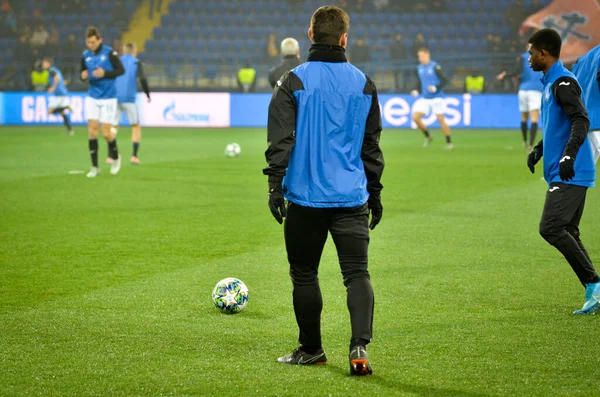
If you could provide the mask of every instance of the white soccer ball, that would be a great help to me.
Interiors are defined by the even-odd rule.
[[[228,157],[236,157],[240,155],[241,153],[241,149],[240,145],[234,142],[227,145],[225,149],[225,155]]]
[[[236,278],[229,277],[219,281],[216,285],[213,291],[212,296],[213,301],[218,310],[226,314],[234,314],[243,311],[247,306],[249,295],[248,289],[244,282]]]

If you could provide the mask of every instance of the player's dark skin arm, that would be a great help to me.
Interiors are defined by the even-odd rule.
[[[564,150],[564,156],[568,156],[575,158],[581,145],[583,144],[589,131],[589,121],[585,107],[581,99],[581,88],[575,79],[568,77],[561,77],[555,81],[552,87],[557,104],[561,107],[567,116],[571,119],[572,125],[570,138]]]
[[[268,147],[265,154],[268,166],[262,170],[264,174],[269,176],[269,183],[281,183],[285,175],[289,160],[290,154],[295,144],[295,134],[297,105],[294,97],[293,92],[304,88],[300,79],[296,75],[291,72],[286,72],[280,79],[281,83],[274,90],[269,107],[268,126],[267,125],[268,139]]]
[[[119,76],[124,74],[125,70],[123,65],[120,59],[116,53],[116,51],[112,51],[109,56],[109,59],[113,68],[113,70],[104,72],[104,78],[113,79]]]
[[[142,64],[141,62],[138,62],[137,76],[139,79],[144,93],[146,94],[147,98],[150,98],[150,91],[146,75],[145,75]]]

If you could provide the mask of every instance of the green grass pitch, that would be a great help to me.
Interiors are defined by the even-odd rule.
[[[81,126],[74,137],[65,136],[62,128],[2,127],[0,133],[0,395],[93,396],[176,395],[305,396],[600,396],[600,318],[571,316],[583,304],[583,290],[565,260],[538,235],[537,229],[546,189],[539,168],[534,176],[528,173],[518,131],[455,131],[453,152],[444,152],[441,132],[435,131],[433,147],[422,149],[422,137],[414,131],[384,130],[381,142],[387,163],[383,181],[384,218],[371,237],[370,268],[376,302],[373,344],[368,347],[375,375],[366,379],[349,377],[347,354],[350,329],[343,284],[331,241],[327,244],[321,266],[320,278],[324,297],[323,340],[330,362],[324,367],[296,367],[277,364],[275,359],[296,347],[297,334],[281,226],[273,220],[267,206],[267,183],[260,170],[264,166],[265,130],[253,129],[145,129],[140,152],[141,166],[131,166],[126,160],[120,174],[112,177],[103,163],[101,176],[92,180],[68,171],[89,169],[86,132]],[[235,316],[222,315],[212,306],[211,291],[217,281],[230,275],[244,280],[251,291],[247,311]],[[582,226],[582,238],[592,257],[600,263],[600,202],[597,189],[590,189]],[[118,147],[127,161],[131,152],[129,129],[121,129]],[[226,143],[240,142],[242,156],[231,160],[222,155]],[[100,159],[104,160],[106,145],[102,142]]]

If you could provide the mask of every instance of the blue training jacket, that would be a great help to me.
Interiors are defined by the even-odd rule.
[[[371,195],[379,196],[382,187],[380,180],[384,167],[383,156],[379,147],[379,140],[381,129],[381,116],[375,85],[364,73],[346,61],[343,46],[312,45],[308,60],[283,76],[277,83],[269,109],[268,135],[269,145],[266,155],[269,166],[263,170],[271,182],[282,181],[284,196],[288,201],[302,206],[321,208],[349,208],[363,205]]]
[[[124,73],[123,66],[116,52],[110,47],[102,45],[94,52],[87,49],[83,52],[82,67],[83,70],[88,70],[89,82],[88,93],[91,98],[98,99],[107,99],[116,98],[116,89],[115,78]],[[105,72],[105,76],[101,78],[97,78],[92,75],[93,69],[102,68]]]
[[[138,67],[139,59],[130,54],[125,54],[120,58],[125,70],[124,74],[116,78],[117,96],[118,103],[136,103]]]
[[[573,72],[580,84],[582,89],[582,98],[588,112],[588,117],[590,121],[590,130],[595,131],[600,130],[600,44],[578,59],[577,63],[573,66]]]
[[[585,109],[581,100],[581,90],[575,76],[558,60],[543,77],[544,90],[542,99],[543,147],[543,154],[544,176],[548,184],[557,183],[564,183],[589,187],[594,186],[595,176],[595,167],[591,146],[588,135],[589,123]],[[564,155],[574,155],[576,159],[574,164],[575,170],[575,177],[569,182],[561,181],[559,174],[559,163]],[[569,153],[569,148],[573,139],[577,140],[575,146],[579,149],[574,153]],[[574,126],[575,121],[579,124]]]
[[[438,75],[438,70],[441,71],[441,67],[434,61],[430,61],[427,65],[421,64],[418,65],[418,74],[421,86],[421,92],[424,98],[430,99],[432,98],[443,97],[443,89],[439,89],[434,93],[429,92],[428,86],[440,86],[441,81]]]
[[[65,85],[63,76],[59,69],[54,66],[52,66],[48,69],[49,73],[49,86],[53,86],[55,79],[58,79],[58,84],[53,94],[56,96],[64,96],[68,95],[68,90]]]

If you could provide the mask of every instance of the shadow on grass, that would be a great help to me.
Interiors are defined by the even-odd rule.
[[[399,393],[409,393],[421,396],[436,396],[445,397],[449,396],[470,397],[484,397],[489,395],[479,393],[450,389],[446,389],[429,386],[425,386],[403,383],[398,379],[388,379],[382,376],[378,376],[376,370],[374,370],[374,375],[367,377],[352,377],[357,381],[373,383],[385,388],[389,389],[390,394]],[[351,377],[348,368],[343,368],[328,364],[323,366],[329,371],[335,374],[347,377]]]

